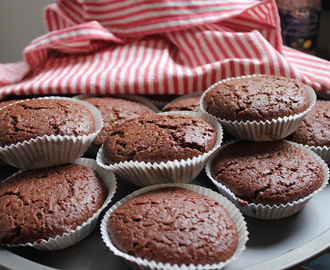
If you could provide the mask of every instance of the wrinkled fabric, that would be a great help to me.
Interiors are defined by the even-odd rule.
[[[330,88],[330,62],[308,54],[283,46],[281,37],[279,17],[275,0],[252,1],[244,0],[165,1],[86,1],[82,0],[70,1],[59,0],[56,4],[47,5],[44,10],[44,20],[48,33],[34,40],[24,49],[22,63],[0,64],[0,98],[10,94],[22,95],[27,94],[98,94],[121,93],[154,94],[186,94],[205,90],[212,84],[224,78],[253,74],[270,74],[296,78],[311,86],[317,91],[328,93]]]

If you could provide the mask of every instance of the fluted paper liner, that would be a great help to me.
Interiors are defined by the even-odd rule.
[[[131,183],[138,186],[144,186],[165,183],[187,183],[196,178],[205,165],[208,159],[221,145],[223,133],[222,128],[218,121],[212,118],[206,114],[201,112],[193,112],[184,111],[180,112],[165,112],[161,114],[179,114],[188,115],[200,118],[211,124],[216,129],[217,137],[214,147],[209,151],[201,155],[183,160],[177,160],[157,163],[133,161],[128,161],[107,165],[106,166],[103,150],[103,145],[99,150],[96,158],[97,164],[106,169],[113,171],[122,177],[122,178]]]
[[[314,152],[318,155],[329,165],[330,165],[330,148],[326,146],[320,147],[322,146],[315,146],[303,145],[308,148]]]
[[[148,107],[157,113],[159,113],[159,110],[152,102],[145,98],[141,96],[132,94],[127,94],[107,95],[90,95],[82,94],[74,97],[75,99],[82,100],[92,97],[108,97],[119,98],[137,102],[147,106]],[[94,157],[96,156],[98,151],[100,147],[96,146],[91,143],[91,144],[85,153],[89,154]]]
[[[116,178],[113,173],[102,168],[97,165],[94,159],[80,158],[75,161],[71,163],[80,164],[92,168],[98,172],[102,179],[108,190],[108,194],[106,199],[101,208],[96,212],[87,220],[75,229],[67,233],[62,234],[64,235],[59,235],[54,238],[43,239],[43,241],[16,245],[7,244],[2,246],[13,247],[19,247],[26,246],[35,248],[39,250],[57,250],[66,248],[75,244],[83,239],[89,235],[93,231],[95,227],[100,214],[104,208],[108,206],[111,200],[115,193],[117,187]],[[16,175],[22,171],[19,171],[13,175]]]
[[[254,75],[247,75],[245,76],[228,78],[220,81],[212,85],[205,91],[201,97],[200,110],[206,113],[219,120],[219,122],[223,125],[224,129],[236,137],[243,140],[258,141],[267,141],[278,140],[282,139],[286,137],[295,131],[299,126],[304,117],[311,109],[315,105],[316,99],[316,95],[314,90],[310,87],[306,85],[310,101],[309,106],[306,110],[298,114],[293,115],[289,116],[281,117],[275,119],[263,121],[232,121],[218,118],[208,113],[204,107],[203,101],[206,93],[213,89],[217,85],[221,83],[229,81],[233,79],[242,78],[248,78],[264,76],[265,75],[256,74]]]
[[[13,166],[22,169],[23,169],[53,166],[71,162],[82,156],[86,151],[98,133],[99,133],[103,126],[103,122],[102,117],[98,109],[89,103],[75,99],[63,97],[44,97],[38,99],[65,99],[85,105],[91,112],[95,119],[95,131],[92,133],[87,135],[77,136],[45,135],[37,138],[3,147],[0,147],[0,156],[4,161]]]
[[[279,219],[283,218],[288,217],[297,213],[303,208],[312,197],[322,190],[328,184],[329,178],[329,169],[327,165],[322,158],[315,153],[309,149],[303,146],[293,142],[287,141],[287,142],[296,146],[305,151],[311,155],[319,162],[322,167],[324,175],[323,176],[323,182],[321,186],[316,190],[310,194],[296,201],[290,202],[285,204],[275,205],[267,205],[251,203],[243,206],[238,203],[236,195],[228,188],[224,185],[215,180],[212,176],[211,171],[211,166],[213,161],[216,157],[216,154],[209,160],[205,167],[206,174],[217,188],[219,192],[225,196],[233,202],[240,210],[243,214],[252,217],[262,219]],[[223,146],[219,151],[230,144],[237,141],[232,141]]]
[[[101,222],[101,232],[102,238],[107,247],[117,256],[124,258],[133,268],[146,269],[176,269],[180,270],[187,269],[220,269],[238,258],[242,252],[246,249],[246,243],[248,240],[248,233],[246,223],[243,216],[233,203],[232,203],[226,198],[220,194],[209,189],[197,185],[177,183],[168,183],[164,184],[154,185],[137,190],[124,198],[112,206],[105,214]],[[238,234],[238,243],[235,251],[232,257],[225,261],[217,264],[195,265],[192,264],[188,265],[178,265],[176,264],[172,265],[168,263],[164,264],[135,257],[127,254],[117,249],[112,243],[107,230],[107,223],[112,212],[125,202],[139,195],[162,187],[180,187],[188,189],[207,196],[219,202],[227,211],[233,220],[236,226]]]

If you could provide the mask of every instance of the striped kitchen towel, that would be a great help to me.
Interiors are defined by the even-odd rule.
[[[34,40],[23,50],[23,62],[0,65],[0,98],[11,94],[20,95],[43,94],[66,94],[91,93],[95,94],[122,93],[157,94],[186,94],[204,90],[213,83],[224,78],[252,74],[269,74],[285,76],[299,79],[322,93],[330,93],[330,62],[295,50],[282,45],[279,17],[275,0],[160,0],[156,1],[144,0],[74,0],[70,1],[60,0],[44,8],[44,19],[48,33]]]

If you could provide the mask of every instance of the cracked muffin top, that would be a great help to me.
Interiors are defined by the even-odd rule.
[[[205,153],[212,149],[216,141],[216,132],[213,126],[207,122],[199,118],[185,115],[165,115],[158,114],[154,115],[146,115],[130,120],[114,129],[107,138],[103,146],[104,155],[106,163],[110,164],[128,161],[162,162],[185,159],[191,158]]]
[[[163,112],[170,111],[193,111],[198,112],[200,109],[200,98],[199,96],[197,97],[189,97],[178,100],[166,106],[162,109]]]
[[[0,146],[2,147],[45,135],[67,135],[72,136],[87,135],[93,133],[95,130],[95,120],[93,115],[87,107],[74,101],[63,99],[32,99],[12,104],[0,110]]]
[[[268,75],[263,76],[246,78],[236,78],[216,85],[206,93],[203,99],[203,106],[207,112],[221,119],[233,121],[263,121],[275,119],[286,116],[298,114],[306,110],[309,106],[309,96],[307,90],[307,86],[301,82],[295,79]]]
[[[139,102],[124,99],[120,98],[110,97],[91,97],[83,100],[93,105],[101,112],[104,124],[103,128],[93,141],[93,145],[99,147],[103,144],[105,140],[107,135],[117,126],[123,123],[128,120],[138,117],[144,114],[155,114],[156,112],[147,106]]]
[[[220,203],[206,196],[183,188],[173,187],[161,188],[140,195],[128,201],[121,205],[110,214],[108,225],[108,231],[111,241],[119,250],[133,256],[164,263],[177,264],[179,265],[184,264],[212,264],[221,262],[230,258],[236,249],[238,238],[236,226],[226,209],[221,206]]]
[[[75,164],[67,164],[65,165],[40,169],[26,170],[0,183],[0,243],[5,244],[24,244],[28,242],[41,241],[41,239],[46,239],[67,233],[73,230],[91,217],[103,204],[107,195],[107,189],[102,180],[96,171],[86,166]]]
[[[212,176],[215,180],[224,185],[234,193],[239,203],[243,205],[249,203],[277,205],[295,201],[308,195],[319,188],[323,181],[323,170],[320,164],[308,153],[296,146],[285,141],[255,142],[240,141],[232,143],[221,149],[217,154],[212,162],[211,169]]]
[[[300,125],[296,131],[287,138],[290,140],[302,144],[312,146],[319,146],[324,147],[322,146],[330,147],[330,101],[324,101],[318,100],[310,111],[306,115],[302,121]]]

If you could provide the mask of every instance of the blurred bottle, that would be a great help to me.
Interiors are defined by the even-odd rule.
[[[320,15],[322,7],[322,0],[277,0],[278,9],[281,21],[281,27],[283,43],[285,45],[311,54],[315,54],[316,52],[319,27]]]

